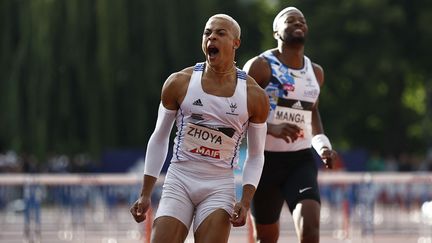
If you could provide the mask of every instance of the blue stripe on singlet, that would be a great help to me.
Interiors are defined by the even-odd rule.
[[[176,148],[176,152],[175,157],[176,155],[177,160],[179,160],[179,155],[178,155],[181,142],[182,142],[181,139],[181,135],[183,131],[184,119],[185,117],[181,108],[179,108],[180,114],[182,118],[181,119],[181,123],[179,133],[178,140]]]
[[[234,158],[236,158],[237,154],[238,148],[240,145],[241,140],[244,136],[245,132],[246,134],[246,129],[242,129],[243,130],[242,135],[241,133],[236,142],[236,143],[234,151],[234,157],[233,155],[230,165],[231,163],[231,168],[233,168]],[[247,120],[242,126],[242,128],[244,128],[247,123],[248,125],[249,120]]]
[[[247,78],[246,72],[242,70],[237,70],[237,78],[241,79],[246,80]]]
[[[193,71],[203,71],[205,66],[204,63],[197,63],[195,66]]]

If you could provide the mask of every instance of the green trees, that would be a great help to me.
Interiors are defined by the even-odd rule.
[[[308,18],[311,34],[307,52],[318,62],[324,65],[326,72],[326,84],[321,101],[321,110],[328,132],[336,137],[338,145],[348,148],[353,147],[376,148],[385,153],[398,153],[402,151],[419,152],[424,151],[432,139],[431,104],[426,100],[432,86],[432,77],[427,58],[432,52],[426,43],[431,41],[431,30],[424,27],[425,23],[431,17],[432,4],[426,1],[406,1],[402,0],[364,1],[328,1],[312,5],[310,1],[294,1],[304,12]]]
[[[306,54],[326,69],[326,83],[320,103],[320,108],[327,132],[337,147],[344,149],[361,147],[394,153],[401,151],[424,152],[432,141],[431,96],[432,90],[430,65],[432,30],[428,25],[432,20],[432,3],[425,1],[388,0],[384,1],[303,1],[204,1],[190,0],[186,3],[180,1],[104,0],[74,0],[70,1],[48,0],[16,1],[17,0],[0,1],[0,150],[10,149],[37,154],[40,158],[49,152],[73,153],[90,151],[95,157],[103,149],[113,147],[144,147],[154,126],[161,87],[168,74],[203,60],[200,46],[202,29],[207,18],[213,14],[223,12],[235,17],[242,27],[242,45],[236,57],[241,68],[246,60],[275,45],[271,31],[271,23],[275,14],[284,6],[293,5],[301,9],[307,17],[310,30]]]

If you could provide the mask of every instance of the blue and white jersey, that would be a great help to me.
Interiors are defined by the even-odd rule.
[[[172,162],[187,161],[202,161],[210,163],[220,167],[231,168],[236,167],[238,162],[240,144],[245,134],[248,124],[249,116],[247,106],[247,90],[246,73],[240,69],[236,69],[237,75],[237,82],[234,94],[230,97],[221,97],[205,93],[202,87],[202,77],[205,66],[205,63],[197,63],[194,68],[189,84],[186,95],[177,113],[176,121],[177,129],[176,137],[174,143]]]
[[[271,124],[291,123],[296,125],[303,129],[303,137],[298,138],[296,141],[289,143],[282,139],[267,134],[265,151],[295,151],[305,149],[311,147],[312,131],[312,108],[318,99],[320,91],[320,86],[316,78],[310,59],[304,55],[304,66],[300,69],[293,69],[286,66],[269,50],[261,54],[268,62],[271,68],[272,76],[270,81],[265,90],[269,97],[270,103],[270,110],[267,122]]]

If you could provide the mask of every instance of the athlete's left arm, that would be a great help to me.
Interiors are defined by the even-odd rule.
[[[247,213],[250,207],[250,204],[261,176],[264,163],[264,151],[267,128],[266,120],[269,112],[269,100],[263,89],[250,77],[248,77],[248,93],[247,98],[249,118],[249,123],[247,133],[247,156],[244,165],[242,182],[243,188],[241,200],[235,204],[231,222],[234,227],[242,226],[246,223]]]
[[[330,142],[326,135],[325,135],[318,107],[319,101],[317,100],[312,109],[312,133],[313,137],[312,141],[312,145],[322,159],[326,167],[332,169],[332,163],[338,154],[333,150]],[[320,87],[322,87],[324,83],[324,72],[322,67],[318,64],[312,63],[315,75]]]
[[[253,78],[249,77],[248,80],[248,93],[247,102],[249,117],[249,123],[247,133],[247,155],[243,170],[243,185],[251,185],[255,188],[257,187],[261,174],[264,161],[264,155],[265,139],[267,131],[267,125],[266,121],[268,116],[270,106],[268,97],[263,89],[255,82]],[[249,200],[253,198],[245,198]]]
[[[318,106],[319,100],[317,100],[317,101],[312,108],[312,135],[322,134],[325,132],[324,131],[319,111]],[[312,63],[315,75],[320,87],[322,87],[324,83],[324,73],[323,69],[320,65],[313,63]]]

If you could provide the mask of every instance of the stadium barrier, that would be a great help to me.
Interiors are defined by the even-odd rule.
[[[154,209],[157,209],[163,177],[159,179],[152,196],[153,208],[147,212],[147,220],[141,224],[136,224],[130,215],[128,208],[136,200],[141,188],[142,175],[130,174],[1,174],[0,180],[0,239],[9,242],[25,237],[29,242],[36,242],[44,238],[43,242],[64,240],[83,242],[99,237],[108,242],[118,242],[109,240],[122,239],[137,240],[134,242],[149,242]],[[321,228],[322,234],[332,234],[335,239],[367,238],[377,234],[415,234],[420,239],[432,240],[432,173],[359,173],[337,172],[319,172],[319,180],[322,199]],[[253,242],[253,233],[251,221],[249,217],[244,236],[247,242]],[[236,178],[238,185],[237,193],[241,192],[240,178]],[[293,226],[282,226],[281,231],[288,231]],[[289,224],[281,219],[281,225]]]

